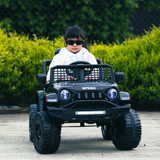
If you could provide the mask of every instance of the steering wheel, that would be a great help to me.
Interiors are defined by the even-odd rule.
[[[89,62],[83,61],[77,61],[73,62],[69,65],[74,65],[87,64],[91,64]]]
[[[76,70],[74,70],[71,68],[72,69],[67,69],[66,72],[69,76],[74,76],[72,77],[77,78]],[[77,61],[73,62],[69,65],[82,65],[85,64],[83,65],[87,64],[92,65],[88,62],[84,61]],[[93,69],[91,68],[84,68],[84,72],[85,76],[90,75]]]

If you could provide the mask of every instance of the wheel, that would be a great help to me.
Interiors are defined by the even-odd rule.
[[[33,128],[33,140],[34,146],[38,153],[45,153],[43,154],[49,153],[53,153],[57,151],[59,147],[61,138],[61,124],[57,121],[48,115],[45,111],[40,111],[42,112],[37,113],[34,123]]]
[[[38,105],[36,104],[32,104],[31,106],[30,104],[29,118],[29,138],[32,143],[33,141],[33,125],[36,114],[38,111]]]
[[[112,127],[109,121],[106,125],[102,126],[101,125],[101,130],[103,138],[106,140],[111,140],[112,138]]]
[[[138,146],[141,139],[141,125],[140,120],[138,115],[134,110],[130,109],[129,113],[122,117],[118,119],[114,122],[113,131],[112,141],[116,148],[122,150],[130,150],[137,147]]]

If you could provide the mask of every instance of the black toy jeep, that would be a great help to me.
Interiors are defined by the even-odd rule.
[[[29,122],[30,139],[34,144],[36,150],[40,153],[52,153],[58,150],[61,138],[61,125],[64,123],[78,123],[82,126],[86,123],[91,124],[95,123],[97,127],[101,126],[102,135],[105,140],[112,140],[115,147],[121,150],[129,150],[137,147],[141,139],[141,125],[140,120],[136,112],[130,108],[130,97],[128,93],[119,91],[118,82],[124,79],[124,75],[121,71],[114,74],[112,66],[106,64],[102,64],[102,60],[98,59],[98,65],[92,65],[86,62],[78,61],[80,62],[75,62],[69,65],[58,65],[52,68],[51,67],[50,82],[46,84],[46,75],[47,71],[46,67],[50,64],[51,60],[43,60],[43,74],[37,74],[37,80],[39,83],[43,83],[43,90],[37,92],[37,104],[30,105]]]

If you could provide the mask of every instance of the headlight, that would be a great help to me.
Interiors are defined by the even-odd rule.
[[[60,95],[63,100],[68,100],[69,99],[71,95],[69,91],[67,90],[62,90],[60,94]]]
[[[115,99],[117,96],[117,90],[115,89],[110,89],[108,92],[108,98],[113,99]]]

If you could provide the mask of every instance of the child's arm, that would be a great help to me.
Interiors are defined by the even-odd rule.
[[[62,56],[61,58],[60,54],[58,54],[54,56],[52,61],[51,62],[50,67],[49,65],[49,70],[47,74],[46,82],[49,82],[50,80],[50,68],[51,68],[57,65],[62,65]]]

